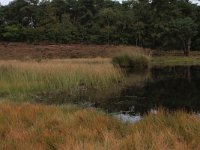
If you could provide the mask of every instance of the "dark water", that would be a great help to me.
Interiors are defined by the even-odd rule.
[[[184,110],[190,112],[200,112],[200,66],[178,66],[174,67],[167,67],[161,68],[157,67],[150,70],[150,75],[138,84],[129,85],[125,88],[121,90],[120,94],[115,97],[108,98],[105,102],[98,105],[105,110],[110,113],[118,113],[121,115],[122,119],[128,115],[133,116],[141,116],[149,112],[154,112],[161,107],[170,111],[179,110]],[[131,79],[134,80],[134,77]]]

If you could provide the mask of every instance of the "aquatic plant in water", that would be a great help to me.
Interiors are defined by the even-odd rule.
[[[150,56],[145,55],[147,54],[136,52],[126,51],[122,52],[124,51],[121,52],[112,58],[112,64],[113,62],[114,66],[118,66],[124,68],[131,68],[135,70],[140,70],[147,69],[149,67],[150,61]]]

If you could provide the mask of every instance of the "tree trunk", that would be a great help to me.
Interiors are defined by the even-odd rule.
[[[184,55],[186,56],[190,56],[191,42],[191,38],[188,38],[187,42],[184,43]]]
[[[187,56],[188,56],[187,49],[188,48],[184,47],[184,55]]]
[[[189,38],[187,44],[187,53],[186,53],[188,57],[190,55],[191,43],[191,38]]]
[[[110,45],[110,22],[108,16],[106,18],[107,26],[108,30],[107,28],[107,44]]]
[[[138,40],[137,36],[135,41],[136,47],[138,47]]]

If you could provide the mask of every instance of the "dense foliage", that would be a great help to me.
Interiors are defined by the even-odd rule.
[[[106,44],[127,44],[146,47],[164,49],[183,49],[186,55],[192,46],[192,49],[200,49],[200,6],[191,3],[187,0],[132,0],[124,1],[121,5],[118,1],[104,0],[43,0],[15,0],[6,6],[0,6],[0,41],[15,41],[38,42],[43,41],[65,43],[83,43]]]

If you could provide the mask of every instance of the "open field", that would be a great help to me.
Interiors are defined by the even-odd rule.
[[[141,149],[139,150],[153,149],[157,150],[164,149],[179,149],[184,150],[192,149],[196,150],[200,148],[200,132],[199,128],[200,124],[200,119],[194,114],[189,114],[179,111],[172,114],[160,110],[157,115],[151,114],[147,115],[143,120],[135,124],[123,123],[104,114],[104,113],[89,109],[78,108],[70,105],[64,106],[51,106],[31,104],[17,104],[1,102],[0,105],[0,135],[1,139],[0,144],[0,149],[18,149],[22,150],[29,149],[86,149],[111,149],[115,150],[120,149]]]

